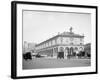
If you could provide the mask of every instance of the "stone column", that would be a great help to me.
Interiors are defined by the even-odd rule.
[[[64,59],[67,59],[67,52],[68,52],[65,48],[64,53]]]

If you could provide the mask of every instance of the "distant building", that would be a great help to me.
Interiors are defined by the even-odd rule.
[[[31,43],[24,41],[23,46],[23,53],[28,52],[36,52],[35,47],[36,44],[35,43]]]
[[[83,51],[84,49],[84,35],[74,34],[76,33],[72,32],[72,27],[71,27],[69,32],[66,32],[60,33],[57,35],[51,38],[36,45],[36,50],[38,54],[45,55],[52,57],[55,57],[56,58],[59,52],[63,52],[64,58],[67,58],[68,55],[73,55],[74,51],[76,54],[80,51]]]

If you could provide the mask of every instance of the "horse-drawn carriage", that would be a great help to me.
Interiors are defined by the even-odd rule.
[[[23,58],[26,60],[30,59],[31,61],[32,57],[31,52],[27,52],[23,54]]]
[[[64,60],[64,52],[58,52],[57,59],[60,58],[60,59],[63,58]]]

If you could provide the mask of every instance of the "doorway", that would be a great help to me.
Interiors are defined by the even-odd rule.
[[[61,58],[59,59],[63,58],[64,60],[64,48],[62,47],[60,47],[60,52],[59,50],[57,58]]]

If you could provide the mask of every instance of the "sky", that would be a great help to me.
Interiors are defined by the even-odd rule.
[[[23,41],[31,42],[36,43],[37,43],[37,44],[50,38],[58,34],[59,33],[66,32],[64,31],[68,32],[70,27],[74,28],[73,29],[73,32],[77,34],[83,35],[83,33],[85,37],[84,38],[84,43],[90,43],[91,41],[91,14],[87,13],[69,13],[65,12],[67,13],[61,12],[55,12],[39,11],[23,11]]]

